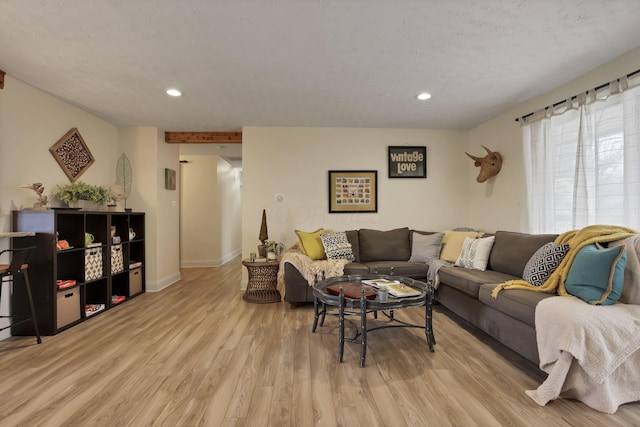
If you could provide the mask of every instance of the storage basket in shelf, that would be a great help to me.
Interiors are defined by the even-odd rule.
[[[122,249],[122,245],[118,244],[111,247],[111,274],[120,272],[124,270],[123,254]]]
[[[85,250],[85,281],[89,281],[97,279],[103,277],[103,270],[102,247],[91,247],[86,249]]]

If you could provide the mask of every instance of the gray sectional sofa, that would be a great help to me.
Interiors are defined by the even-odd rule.
[[[557,235],[537,235],[505,231],[497,231],[486,271],[444,266],[439,269],[439,284],[436,294],[437,301],[460,317],[498,340],[535,364],[539,363],[535,331],[535,306],[539,301],[553,295],[522,290],[503,290],[495,299],[490,295],[495,286],[508,280],[521,278],[525,265],[537,249],[555,239]],[[344,267],[344,274],[390,274],[392,267],[394,274],[426,281],[428,264],[409,262],[413,232],[406,227],[388,231],[362,229],[347,231],[347,237],[352,246],[355,260]],[[299,271],[292,265],[284,262],[285,301],[295,304],[313,301],[312,289]],[[425,235],[430,232],[417,232]]]

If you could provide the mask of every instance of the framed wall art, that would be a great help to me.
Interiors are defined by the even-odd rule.
[[[75,182],[89,167],[95,161],[84,140],[80,134],[77,128],[72,128],[57,142],[49,149],[55,159],[71,182]]]
[[[426,146],[388,146],[388,164],[389,178],[426,178]]]
[[[340,170],[329,171],[329,213],[356,213],[377,212],[377,171],[373,170],[352,171]]]
[[[165,168],[165,189],[172,190],[176,190],[176,171],[168,168]]]

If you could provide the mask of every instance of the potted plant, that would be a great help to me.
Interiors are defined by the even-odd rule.
[[[281,243],[273,241],[265,241],[265,251],[268,259],[274,260],[275,259],[281,254],[285,246]]]
[[[62,202],[66,202],[71,207],[79,207],[79,201],[84,201],[93,203],[95,205],[105,205],[110,199],[110,195],[108,189],[100,186],[87,184],[81,181],[64,185],[58,185],[52,197]]]

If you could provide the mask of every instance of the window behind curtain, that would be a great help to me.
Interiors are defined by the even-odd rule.
[[[596,100],[598,95],[591,94],[592,100],[585,95],[562,107],[565,111],[557,115],[549,114],[546,118],[523,125],[524,151],[530,231],[540,233],[558,233],[594,224],[621,225],[640,230],[640,88],[636,87],[620,93],[615,93]]]

